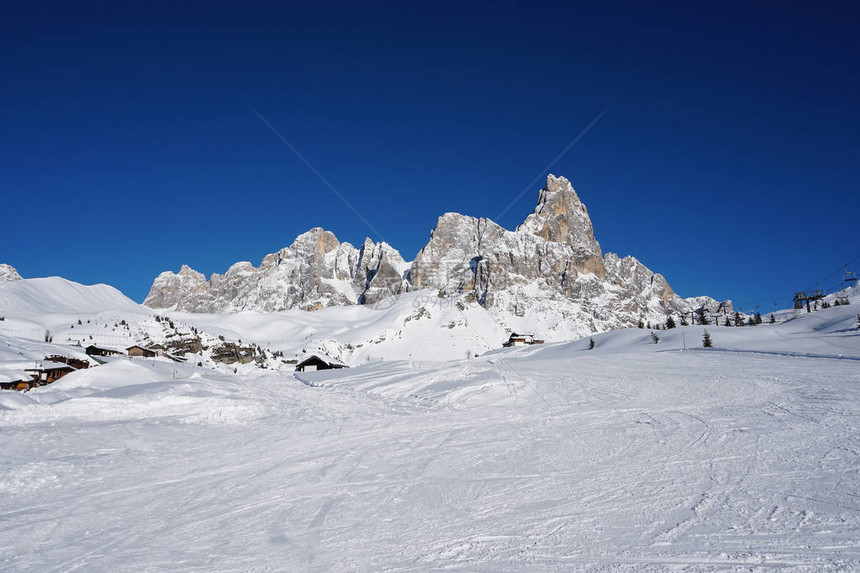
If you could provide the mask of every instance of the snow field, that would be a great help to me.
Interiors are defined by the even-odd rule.
[[[857,444],[860,377],[856,361],[775,355],[707,351],[631,353],[578,351],[575,343],[502,353],[453,363],[384,362],[346,370],[299,374],[218,375],[180,364],[181,381],[171,380],[177,367],[171,363],[123,361],[70,375],[0,409],[4,457],[0,469],[0,514],[6,539],[26,539],[0,547],[0,564],[14,571],[292,571],[729,570],[841,571],[860,566]]]
[[[649,330],[631,329],[594,335],[595,349],[588,350],[588,339],[513,349],[491,349],[468,361],[460,354],[498,329],[481,309],[430,305],[430,319],[406,296],[387,309],[345,308],[310,313],[187,315],[189,323],[213,335],[302,346],[313,341],[336,350],[354,342],[353,369],[296,374],[245,366],[215,369],[160,359],[117,358],[26,393],[0,392],[0,570],[33,572],[86,571],[472,571],[847,571],[860,569],[860,431],[860,337],[856,328],[860,299],[850,305],[809,313],[780,312],[781,324],[737,328],[696,326],[656,332],[661,340],[653,345]],[[40,341],[39,329],[67,327],[77,317],[105,322],[126,319],[133,332],[162,332],[149,311],[119,301],[94,303],[92,315],[76,315],[58,294],[51,312],[31,309],[20,291],[0,324],[0,361],[17,368],[61,349],[79,356],[80,349]],[[34,338],[1,331],[23,324],[36,325]],[[715,349],[700,348],[705,328],[712,334]],[[41,295],[67,291],[58,278]]]

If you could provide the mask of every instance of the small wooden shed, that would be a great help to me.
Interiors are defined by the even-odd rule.
[[[134,357],[143,357],[147,358],[156,356],[157,352],[151,349],[137,345],[133,345],[135,346],[128,347],[127,350],[128,355]]]

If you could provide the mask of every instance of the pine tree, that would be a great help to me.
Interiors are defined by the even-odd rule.
[[[771,324],[775,324],[776,322],[775,318],[773,314],[770,315],[769,323]]]
[[[740,313],[736,311],[734,317],[734,325],[737,326],[743,326],[743,319],[740,314]]]
[[[644,323],[641,317],[638,321],[637,327],[640,329],[643,329],[644,327]]]
[[[703,310],[701,310],[699,314],[699,323],[702,325],[708,325],[709,323],[707,316],[707,313]]]
[[[730,327],[728,326],[733,326],[733,324],[730,317],[728,316],[726,316],[725,321],[725,326]]]
[[[594,349],[595,345],[593,338],[590,338],[589,341],[589,345],[588,349],[590,350]]]
[[[760,313],[757,311],[754,316],[755,324],[762,324],[763,321]]]
[[[651,332],[651,337],[654,344],[655,344],[659,343],[659,339],[660,340],[658,336],[655,332]]]
[[[712,341],[709,332],[705,329],[703,336],[703,347],[708,348],[714,347],[713,346]]]
[[[688,326],[689,324],[686,318],[686,315],[682,313],[680,321],[681,326]]]
[[[665,327],[667,329],[671,329],[676,327],[676,323],[671,315],[669,315],[666,320]]]

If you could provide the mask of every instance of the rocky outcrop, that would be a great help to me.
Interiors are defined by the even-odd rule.
[[[533,309],[543,307],[566,320],[592,325],[595,330],[635,324],[642,318],[657,320],[669,313],[681,311],[685,302],[675,294],[662,275],[653,273],[633,257],[620,258],[614,254],[603,255],[586,208],[567,179],[550,175],[545,188],[541,190],[536,208],[515,231],[508,231],[491,221],[450,213],[440,217],[428,243],[413,262],[409,276],[411,289],[434,288],[449,296],[471,291],[484,307],[521,317]]]
[[[587,209],[567,179],[549,175],[534,210],[516,230],[509,231],[490,220],[449,213],[439,218],[428,242],[411,264],[404,262],[400,254],[386,243],[375,243],[369,239],[358,249],[347,243],[340,243],[333,234],[317,227],[298,237],[291,246],[265,257],[258,268],[246,262],[234,264],[224,275],[214,274],[209,279],[185,266],[177,273],[162,273],[156,280],[144,304],[154,308],[174,308],[194,312],[227,312],[239,310],[276,311],[294,308],[313,310],[332,305],[374,304],[395,294],[422,289],[435,289],[440,297],[466,295],[496,315],[502,321],[541,312],[569,330],[583,333],[635,324],[641,319],[661,322],[667,314],[688,311],[691,303],[677,296],[662,275],[654,273],[634,258],[601,253]]]
[[[8,264],[0,264],[0,282],[6,282],[18,280],[22,280],[22,278],[14,267]]]
[[[179,273],[165,272],[157,277],[144,304],[152,308],[175,308],[182,311],[219,313],[246,310],[270,312],[299,308],[305,310],[314,310],[329,306],[373,302],[390,293],[402,292],[403,274],[408,266],[394,249],[384,243],[375,244],[368,239],[360,250],[348,243],[340,243],[333,233],[315,227],[297,238],[291,245],[265,257],[258,268],[247,262],[235,263],[223,275],[214,273],[207,282],[205,276],[184,265]]]

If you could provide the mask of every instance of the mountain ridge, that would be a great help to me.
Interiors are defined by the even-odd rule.
[[[155,280],[143,304],[151,308],[212,313],[243,311],[276,312],[296,308],[307,310],[356,304],[379,304],[394,295],[431,288],[441,297],[462,296],[496,313],[500,319],[525,316],[531,313],[555,314],[582,334],[632,325],[641,320],[659,322],[671,314],[691,312],[691,302],[676,295],[662,274],[653,272],[635,258],[602,252],[586,207],[568,179],[549,174],[534,209],[513,232],[490,220],[453,213],[441,215],[427,242],[412,262],[405,261],[398,251],[386,243],[366,239],[360,248],[339,240],[332,232],[316,227],[298,236],[291,245],[264,257],[258,268],[247,262],[234,263],[224,274],[213,273],[209,279],[184,264],[179,273],[163,272]],[[697,300],[697,305],[715,309],[722,304],[709,297]]]

